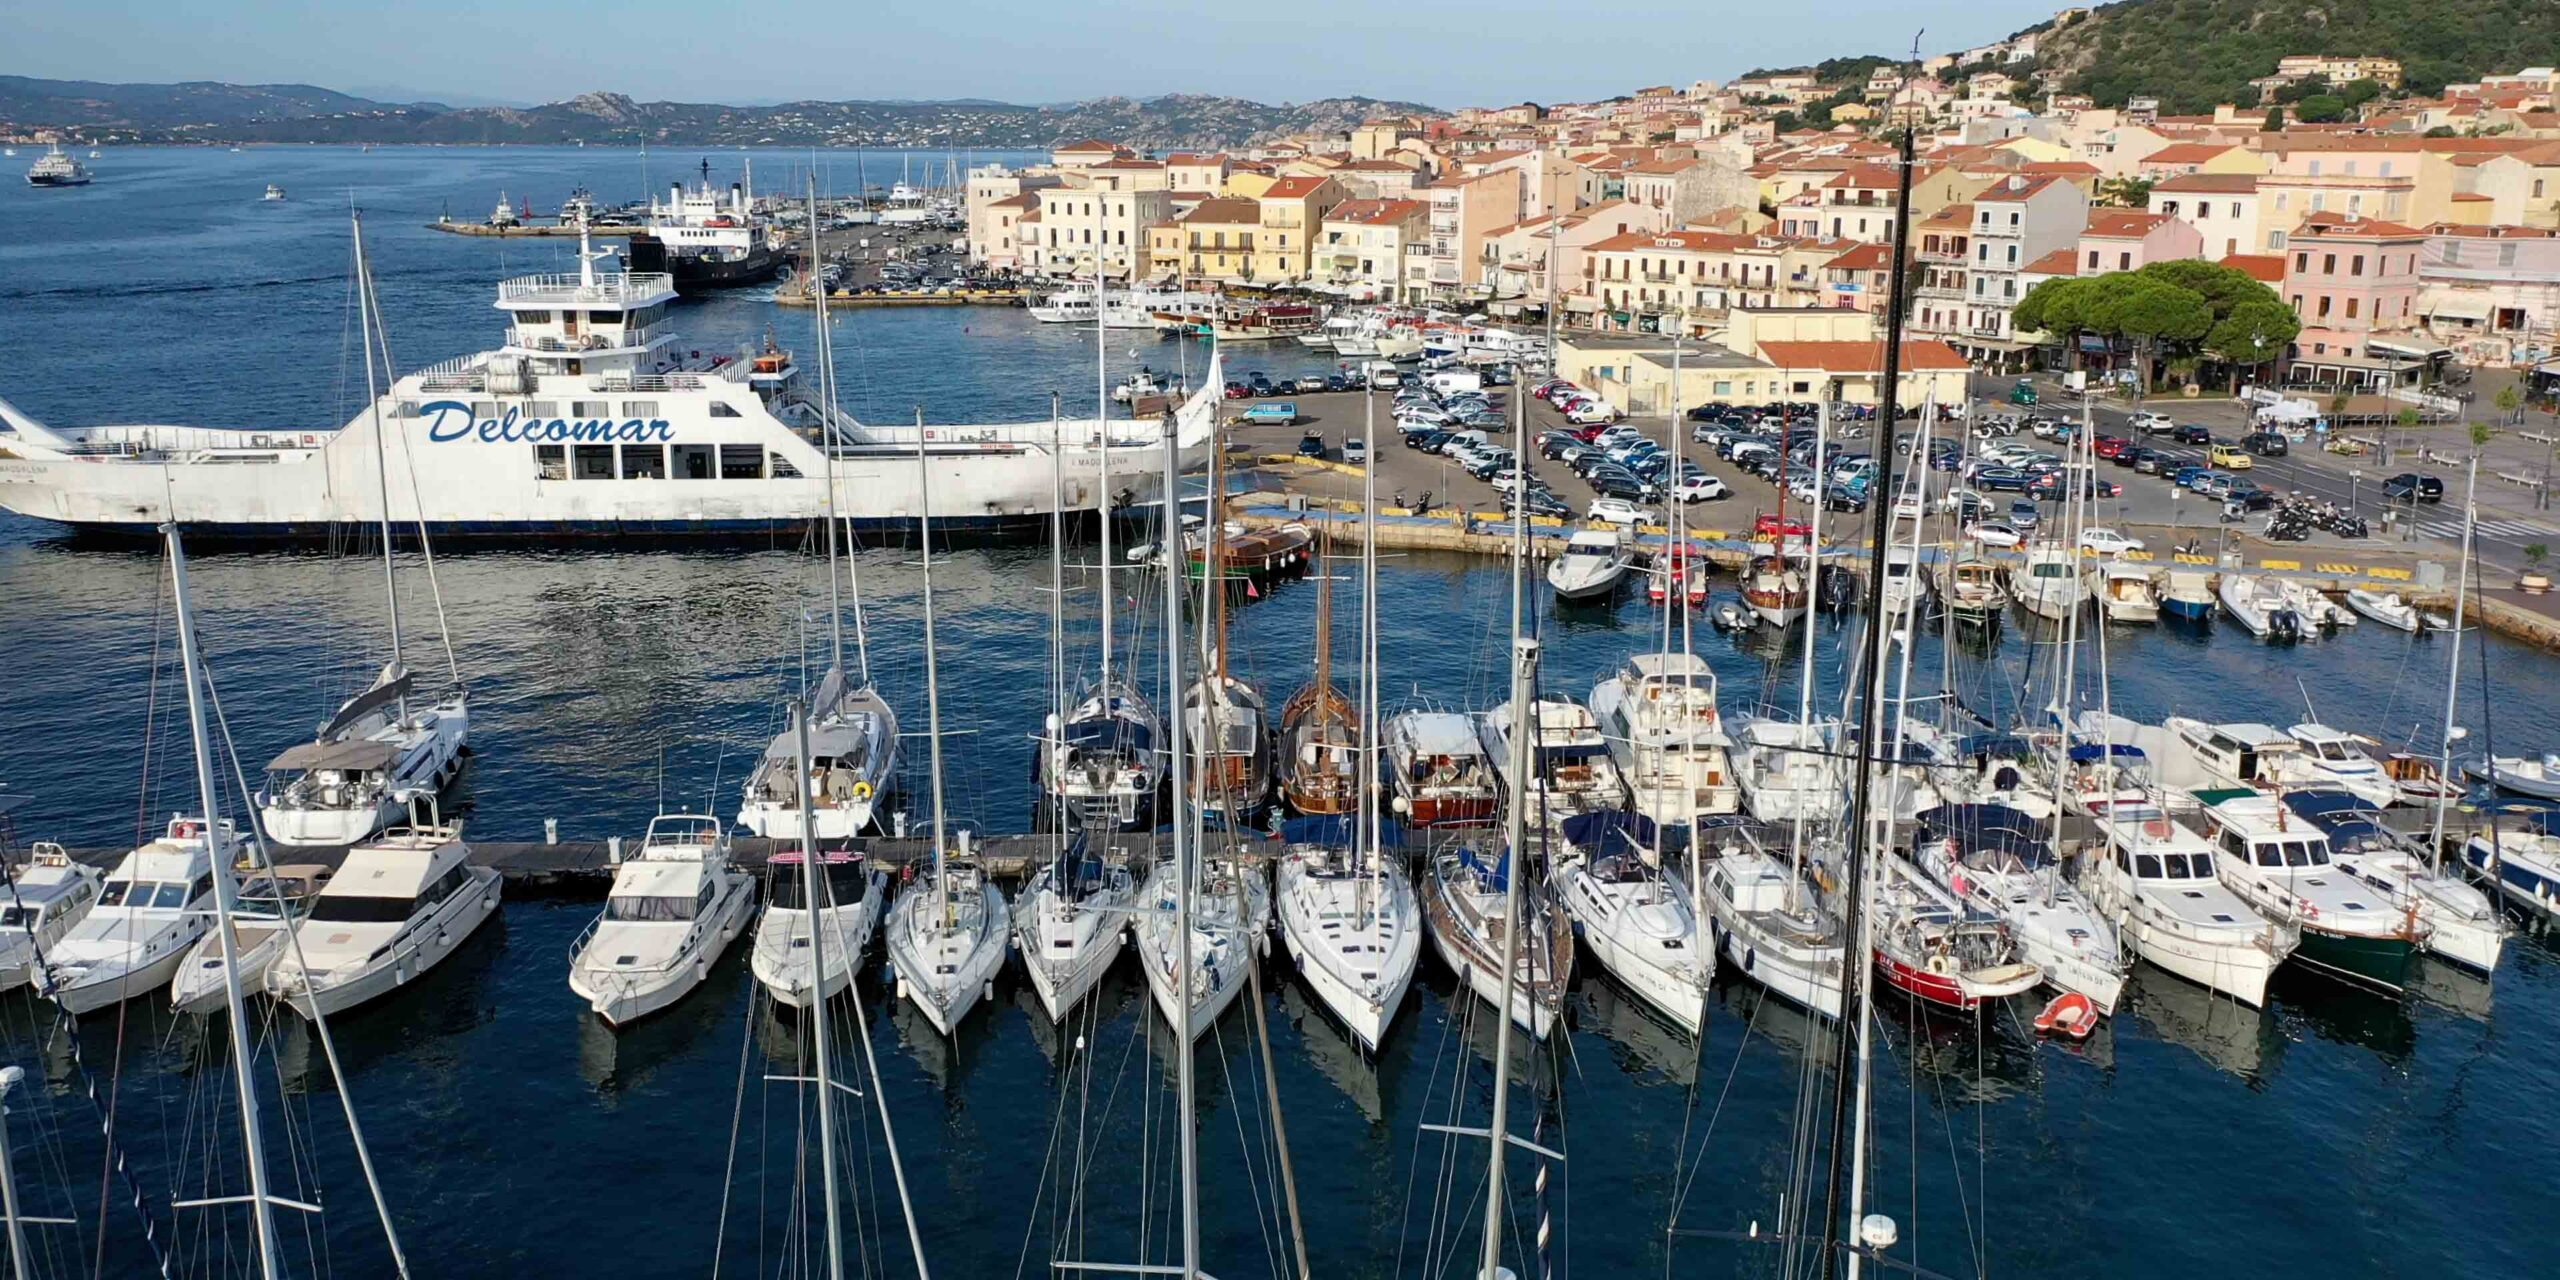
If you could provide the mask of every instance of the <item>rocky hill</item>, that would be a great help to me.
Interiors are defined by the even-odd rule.
[[[1338,97],[1279,106],[1222,96],[1180,94],[1150,99],[1110,98],[1044,108],[967,99],[932,102],[802,101],[763,107],[640,101],[619,93],[593,92],[541,106],[455,109],[432,103],[380,103],[309,86],[109,85],[0,76],[0,131],[68,130],[81,135],[133,141],[548,144],[795,145],[1033,148],[1094,136],[1151,148],[1239,146],[1266,137],[1307,130],[1344,130],[1374,115],[1432,113],[1425,105]]]
[[[2141,0],[2105,5],[2045,36],[2037,63],[2060,74],[2067,89],[2089,94],[2102,105],[2119,105],[2130,94],[2157,94],[2165,111],[2203,113],[2219,102],[2255,103],[2248,81],[2272,74],[2280,57],[2297,54],[2391,56],[2403,62],[2409,88],[2422,92],[2535,63],[2549,64],[2560,45],[2560,5],[2547,0]]]

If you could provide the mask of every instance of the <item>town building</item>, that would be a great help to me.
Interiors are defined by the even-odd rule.
[[[2426,228],[2418,265],[2421,287],[2415,310],[2427,332],[2467,364],[2494,366],[2539,363],[2560,352],[2560,231],[2548,228],[2462,226],[2441,224]]]
[[[2077,274],[2094,275],[2138,270],[2155,262],[2202,258],[2204,254],[2204,242],[2194,223],[2163,213],[2115,209],[2092,210],[2078,241],[2075,257]]]
[[[2417,383],[2425,367],[2451,354],[2418,330],[2419,263],[2427,243],[2425,232],[2387,220],[2316,211],[2305,218],[2289,236],[2283,294],[2303,326],[2287,354],[2289,379],[2317,386],[2375,387]]]
[[[2201,239],[2204,253],[2210,256],[2281,252],[2283,232],[2261,229],[2259,178],[2245,174],[2197,174],[2164,179],[2153,186],[2148,199],[2148,211],[2181,219],[2192,225]]]
[[[1311,284],[1355,301],[1404,302],[1420,296],[1428,287],[1429,247],[1429,208],[1424,202],[1408,199],[1346,199],[1323,213],[1312,261]]]

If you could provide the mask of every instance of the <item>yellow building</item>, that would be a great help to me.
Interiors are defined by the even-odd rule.
[[[1177,273],[1185,279],[1225,283],[1242,283],[1256,280],[1254,261],[1256,241],[1261,225],[1261,209],[1256,200],[1237,197],[1222,197],[1205,200],[1173,222],[1178,246]]]
[[[1253,278],[1267,282],[1297,281],[1307,278],[1311,271],[1312,249],[1326,209],[1342,201],[1347,194],[1341,184],[1330,176],[1286,176],[1276,179],[1257,196],[1258,223],[1252,270]]]

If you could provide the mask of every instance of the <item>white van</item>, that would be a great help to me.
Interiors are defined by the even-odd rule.
[[[1428,374],[1424,380],[1426,386],[1437,395],[1446,396],[1460,392],[1478,392],[1483,390],[1483,380],[1481,374],[1472,370],[1451,369]]]
[[[1402,386],[1404,381],[1402,373],[1393,361],[1375,360],[1367,363],[1362,370],[1370,389],[1392,389]]]

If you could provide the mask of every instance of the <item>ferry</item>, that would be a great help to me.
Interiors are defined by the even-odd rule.
[[[692,290],[750,285],[773,280],[784,263],[767,220],[757,209],[752,187],[752,164],[749,160],[741,181],[717,190],[710,181],[710,162],[706,159],[700,164],[700,181],[690,192],[680,183],[671,184],[666,202],[651,200],[644,230],[631,236],[631,264],[643,272],[665,271],[679,289]]]
[[[82,163],[65,152],[59,144],[53,144],[44,156],[38,158],[25,175],[28,185],[36,187],[72,187],[88,185],[92,180],[90,172]]]
[[[0,399],[0,508],[86,532],[150,536],[163,520],[185,519],[193,536],[257,540],[316,540],[378,524],[386,486],[394,522],[423,521],[435,536],[722,536],[812,528],[829,509],[824,483],[832,470],[836,511],[857,526],[901,530],[918,522],[921,447],[931,458],[936,525],[991,530],[1045,525],[1052,506],[1053,449],[1066,511],[1100,506],[1106,436],[1115,506],[1155,498],[1142,478],[1161,471],[1164,424],[1171,423],[1186,466],[1205,465],[1223,379],[1216,357],[1190,398],[1164,419],[877,427],[824,404],[789,352],[770,342],[734,353],[690,349],[669,322],[677,291],[669,274],[606,270],[582,236],[579,271],[507,279],[494,300],[506,320],[501,346],[408,373],[342,428],[129,425],[49,427]]]

